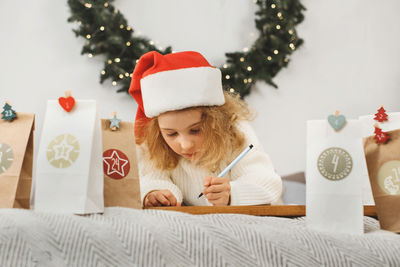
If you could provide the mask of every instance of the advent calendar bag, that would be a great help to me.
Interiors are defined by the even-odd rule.
[[[134,128],[132,123],[126,122],[119,122],[119,128],[114,130],[110,129],[110,120],[101,119],[102,130],[103,150],[104,189],[104,203],[105,207],[117,206],[135,208],[141,208],[140,189],[136,153],[136,147],[134,135]]]
[[[63,110],[57,101],[48,101],[47,107],[38,154],[35,184],[34,210],[43,211],[82,214],[103,212],[104,208],[103,195],[103,181],[101,147],[101,136],[100,121],[97,117],[96,104],[95,100],[81,100],[76,102],[74,109],[69,113]]]
[[[388,133],[390,139],[385,143],[381,143],[377,144],[373,135],[365,139],[364,146],[365,155],[367,162],[369,177],[376,206],[376,209],[380,225],[382,229],[400,233],[400,129],[396,130],[386,132]]]
[[[352,233],[359,234],[363,233],[363,212],[361,182],[361,175],[363,168],[366,170],[362,144],[360,123],[356,120],[349,120],[342,129],[336,132],[326,120],[307,121],[307,155],[306,178],[306,216],[307,226],[312,229],[337,233]]]
[[[375,115],[370,115],[360,116],[359,119],[362,125],[362,136],[365,142],[366,138],[370,136],[374,135],[374,124],[378,123],[380,128],[384,131],[389,131],[397,129],[400,129],[400,112],[396,112],[394,113],[387,113],[387,121],[381,122],[377,122],[379,121],[373,119],[377,116]],[[363,198],[364,204],[369,205],[375,205],[371,187],[370,181],[367,170],[362,178],[363,188]]]
[[[32,179],[33,149],[34,114],[24,113],[17,113],[17,118],[10,122],[5,120],[0,120],[0,208],[21,208],[30,209],[30,194]]]

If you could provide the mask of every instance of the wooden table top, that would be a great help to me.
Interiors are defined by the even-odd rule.
[[[166,207],[157,207],[145,208],[148,209],[157,209],[184,212],[192,214],[202,214],[225,213],[246,214],[250,215],[263,216],[292,217],[306,216],[306,207],[303,205],[258,205],[256,206],[198,206]],[[364,206],[364,215],[368,216],[377,217],[376,213],[375,206]]]

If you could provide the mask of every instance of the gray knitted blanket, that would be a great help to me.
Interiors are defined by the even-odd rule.
[[[231,214],[193,215],[171,211],[155,210],[138,210],[122,208],[106,208],[104,215],[81,216],[41,213],[27,210],[9,209],[0,210],[0,266],[186,266],[400,266],[400,236],[389,232],[379,230],[378,222],[374,218],[364,217],[366,233],[362,235],[349,235],[327,234],[306,230],[304,218],[292,219],[273,217],[259,217],[247,215]]]

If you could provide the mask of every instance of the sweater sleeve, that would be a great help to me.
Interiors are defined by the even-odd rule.
[[[251,205],[268,204],[277,200],[278,200],[282,192],[282,181],[280,176],[276,173],[269,157],[264,151],[252,128],[249,123],[241,123],[238,127],[245,135],[246,141],[254,146],[252,150],[237,163],[231,170],[231,200],[230,205]]]
[[[149,160],[147,148],[143,145],[137,148],[137,153],[139,173],[140,189],[142,206],[144,198],[150,191],[159,190],[169,190],[174,195],[178,202],[182,202],[182,193],[178,187],[171,180],[169,171],[163,171],[156,168],[153,163]]]

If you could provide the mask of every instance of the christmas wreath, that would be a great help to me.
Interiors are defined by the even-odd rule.
[[[238,93],[243,97],[249,94],[254,83],[261,80],[277,88],[272,79],[279,71],[289,63],[289,57],[304,41],[297,36],[295,26],[304,20],[303,12],[305,9],[299,0],[253,0],[258,6],[255,21],[259,36],[251,46],[239,52],[226,53],[226,63],[221,66],[223,84],[225,89]],[[81,36],[87,39],[80,54],[87,54],[89,58],[98,55],[105,55],[104,67],[100,75],[101,84],[107,79],[112,79],[112,86],[119,86],[118,92],[128,91],[133,70],[136,60],[144,53],[154,50],[162,54],[167,54],[173,52],[170,46],[162,50],[157,48],[150,39],[134,35],[134,31],[128,24],[122,13],[111,4],[112,0],[67,0],[71,13],[68,22],[78,22],[78,28],[73,30],[77,37]]]

